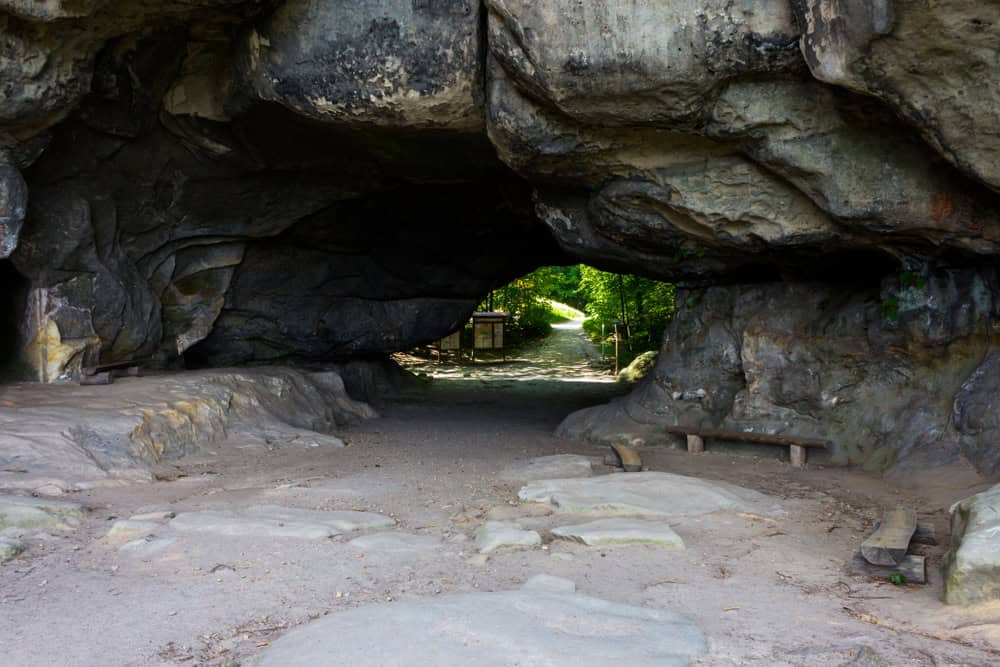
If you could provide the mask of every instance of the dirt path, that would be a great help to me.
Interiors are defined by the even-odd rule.
[[[602,358],[599,349],[587,338],[582,328],[582,320],[573,320],[553,325],[552,333],[538,343],[513,353],[503,362],[497,352],[482,352],[474,363],[467,358],[460,364],[453,355],[445,358],[445,364],[408,357],[406,364],[409,369],[439,379],[474,378],[489,381],[515,380],[519,382],[544,380],[590,382],[613,382],[614,380]]]
[[[730,481],[783,498],[789,513],[780,519],[721,513],[679,521],[673,525],[688,549],[668,552],[642,545],[598,548],[551,540],[550,529],[568,520],[515,503],[518,483],[498,481],[501,470],[532,457],[561,453],[603,456],[601,448],[552,437],[553,429],[569,411],[610,399],[622,389],[596,370],[576,328],[566,327],[512,363],[428,368],[437,378],[428,387],[383,407],[383,417],[341,433],[348,448],[241,450],[237,442],[224,443],[202,459],[182,462],[182,476],[170,481],[72,495],[93,509],[81,530],[31,544],[28,554],[0,568],[0,654],[9,665],[244,665],[289,628],[333,612],[362,605],[458,592],[508,590],[541,573],[572,579],[581,592],[632,605],[671,608],[692,617],[705,632],[711,652],[701,665],[844,665],[865,645],[874,648],[891,665],[991,665],[1000,660],[997,626],[981,623],[1000,617],[1000,607],[958,611],[941,605],[938,566],[944,546],[926,548],[933,580],[928,587],[897,587],[850,578],[841,569],[874,519],[875,508],[898,500],[922,507],[922,517],[945,535],[946,498],[931,503],[874,477],[838,469],[795,470],[777,461],[710,453],[694,456],[670,450],[646,451],[645,460],[652,469]],[[261,504],[310,509],[379,511],[396,519],[395,533],[424,536],[436,545],[429,550],[399,553],[360,550],[350,544],[353,534],[321,540],[179,537],[151,542],[156,548],[124,550],[104,538],[113,519],[150,511],[237,510]],[[544,535],[545,547],[475,555],[470,538],[487,518],[515,519]]]

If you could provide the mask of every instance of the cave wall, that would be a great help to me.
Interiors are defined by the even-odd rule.
[[[787,282],[681,290],[677,296],[678,313],[666,332],[655,368],[630,395],[610,405],[579,411],[565,420],[558,431],[565,437],[607,441],[636,438],[648,443],[674,444],[678,439],[664,431],[665,424],[791,434],[831,441],[831,451],[814,453],[813,458],[838,464],[857,464],[876,471],[893,465],[899,472],[967,460],[986,475],[1000,474],[1000,448],[996,447],[998,404],[996,391],[997,345],[1000,340],[1000,275],[995,268],[941,268],[888,276],[880,284]]]
[[[10,261],[28,285],[17,353],[42,381],[68,377],[86,360],[148,357],[163,365],[342,359],[378,354],[436,338],[463,319],[486,290],[540,264],[581,261],[682,283],[688,300],[668,333],[656,376],[602,415],[625,428],[682,422],[840,435],[836,460],[880,467],[909,460],[965,458],[994,473],[998,432],[994,384],[1000,237],[1000,68],[996,65],[1000,5],[966,0],[746,0],[550,0],[381,0],[359,3],[312,0],[0,1],[0,261]],[[567,433],[610,438],[584,414],[566,424]],[[884,411],[858,407],[880,392],[891,394]]]

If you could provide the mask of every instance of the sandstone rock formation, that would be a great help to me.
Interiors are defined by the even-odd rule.
[[[954,604],[974,604],[997,599],[1000,594],[1000,556],[996,547],[997,534],[1000,529],[1000,485],[958,502],[951,508],[951,530],[953,542],[944,564],[945,587],[945,601]]]
[[[1000,253],[1000,72],[995,59],[1000,17],[996,3],[828,0],[671,0],[655,3],[633,0],[389,0],[342,4],[314,0],[0,1],[0,370],[49,382],[72,376],[82,363],[139,357],[172,367],[284,361],[339,362],[382,354],[434,339],[460,323],[489,289],[542,264],[581,261],[682,283],[681,312],[665,339],[656,370],[624,401],[569,420],[562,431],[599,439],[631,431],[652,438],[666,422],[795,433],[834,438],[833,460],[877,467],[968,459],[985,473],[998,472],[993,373],[998,325],[996,260]]]

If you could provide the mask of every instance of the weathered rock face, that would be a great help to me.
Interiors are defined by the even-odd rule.
[[[995,268],[1000,252],[1000,72],[995,59],[1000,17],[995,4],[789,0],[672,0],[654,3],[631,0],[381,0],[370,2],[228,0],[101,2],[0,0],[0,263],[0,318],[18,323],[18,340],[0,330],[1,362],[25,362],[43,381],[69,377],[84,359],[154,358],[165,364],[209,365],[284,360],[330,361],[379,354],[435,338],[457,324],[489,288],[538,265],[572,260],[683,282],[691,289],[656,371],[605,425],[572,427],[586,434],[685,421],[824,435],[844,444],[834,457],[878,467],[892,461],[970,459],[985,472],[997,470],[993,368],[998,322]],[[887,394],[880,414],[871,405],[879,391]],[[700,401],[682,398],[704,388]]]
[[[153,480],[156,467],[211,447],[217,450],[340,447],[345,444],[331,433],[340,427],[377,416],[372,408],[348,397],[342,379],[334,372],[307,373],[285,367],[239,371],[212,370],[125,380],[103,388],[99,401],[87,395],[88,387],[67,387],[61,392],[46,391],[44,387],[26,384],[0,389],[5,408],[0,418],[4,438],[0,456],[0,487],[50,493]]]
[[[255,98],[280,103],[300,114],[333,123],[360,123],[416,129],[442,129],[476,132],[482,128],[480,49],[480,3],[473,0],[379,0],[360,3],[332,3],[321,0],[290,0],[247,36],[238,54],[240,78]]]
[[[915,0],[793,0],[803,30],[802,51],[816,79],[879,97],[920,130],[927,142],[964,171],[995,189],[1000,189],[1000,89],[997,85],[996,43],[1000,35],[1000,8],[994,3],[971,3],[954,0],[929,4]]]
[[[995,435],[991,366],[996,364],[993,355],[983,361],[1000,315],[996,269],[978,271],[942,271],[925,275],[909,272],[885,279],[879,288],[782,283],[688,291],[678,294],[679,314],[667,330],[656,368],[631,395],[616,403],[575,413],[559,429],[564,436],[614,440],[624,433],[653,442],[668,442],[664,424],[797,435],[831,440],[833,462],[860,464],[872,469],[952,463],[964,456],[987,475],[1000,472],[994,447],[988,444]]]

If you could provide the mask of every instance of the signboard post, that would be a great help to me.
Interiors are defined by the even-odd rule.
[[[507,361],[504,345],[504,326],[508,314],[501,312],[477,312],[472,315],[473,329],[473,342],[472,359],[475,359],[476,350],[503,350],[503,362]]]
[[[438,363],[442,363],[442,357],[444,352],[448,352],[455,351],[459,352],[459,356],[461,356],[461,339],[462,329],[460,329],[441,339],[437,343]]]

